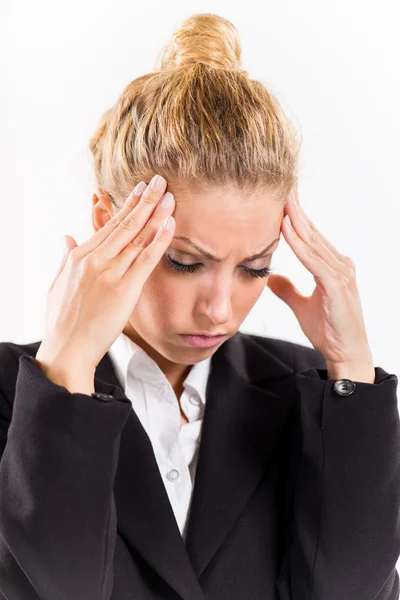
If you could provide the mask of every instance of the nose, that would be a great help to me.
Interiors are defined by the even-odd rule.
[[[206,316],[210,321],[216,325],[223,325],[231,320],[232,316],[232,285],[227,281],[212,285],[204,289],[200,301],[199,300],[198,312]]]

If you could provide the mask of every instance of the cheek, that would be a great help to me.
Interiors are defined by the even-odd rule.
[[[147,303],[153,307],[153,311],[160,313],[164,313],[167,318],[169,314],[178,312],[181,306],[186,306],[190,302],[195,289],[193,285],[188,285],[188,281],[183,277],[182,278],[171,275],[160,268],[156,267],[144,285],[139,301],[142,303]]]
[[[265,288],[266,283],[266,279],[260,279],[249,283],[245,283],[241,286],[236,295],[237,301],[240,308],[240,312],[249,312],[254,305],[260,297],[262,293]]]

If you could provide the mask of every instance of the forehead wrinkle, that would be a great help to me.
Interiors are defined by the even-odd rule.
[[[218,263],[223,261],[223,259],[215,256],[203,249],[194,242],[185,236],[176,236],[172,239],[180,240],[184,241],[193,247],[201,254],[205,257],[210,260]],[[244,259],[244,261],[251,261],[261,257],[272,248],[274,244],[280,240],[280,237],[271,242],[269,245],[260,252]]]

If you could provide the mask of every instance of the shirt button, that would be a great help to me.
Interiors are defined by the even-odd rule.
[[[179,471],[175,469],[173,469],[167,473],[167,477],[169,481],[176,481],[179,477]]]
[[[113,400],[113,396],[108,394],[97,392],[95,392],[90,395],[98,400],[104,401],[108,401]]]
[[[201,402],[201,401],[196,395],[192,395],[189,400],[191,404],[196,405],[194,406],[199,406]]]
[[[353,381],[348,379],[340,379],[335,382],[333,387],[335,392],[340,395],[344,396],[348,396],[352,394],[355,390],[357,384]]]

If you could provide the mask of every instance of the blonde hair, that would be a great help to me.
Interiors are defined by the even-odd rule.
[[[159,55],[157,71],[138,77],[127,85],[114,105],[102,115],[101,121],[90,141],[90,150],[93,156],[97,186],[109,195],[114,205],[119,209],[135,185],[142,180],[148,182],[155,173],[162,174],[170,185],[198,190],[211,186],[235,186],[243,192],[261,189],[271,190],[279,200],[286,197],[297,179],[297,163],[300,146],[293,127],[277,100],[260,82],[251,79],[241,65],[241,43],[237,29],[230,21],[215,14],[199,13],[185,20]]]

